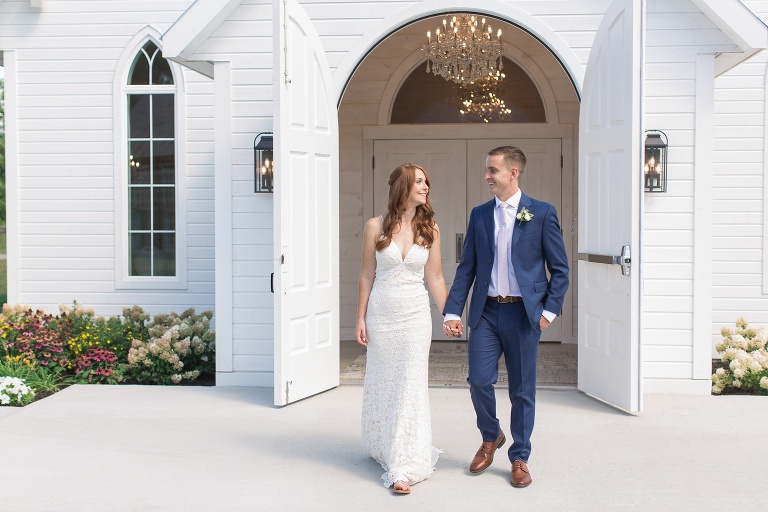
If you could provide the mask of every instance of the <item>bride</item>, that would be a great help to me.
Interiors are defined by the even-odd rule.
[[[408,163],[398,167],[390,174],[388,208],[386,215],[373,218],[366,223],[363,238],[362,265],[359,288],[356,334],[358,343],[368,347],[362,411],[362,436],[364,445],[385,470],[382,479],[386,487],[393,487],[394,493],[409,494],[411,485],[427,478],[432,472],[441,450],[433,447],[428,392],[428,362],[432,331],[429,298],[423,282],[425,276],[439,311],[443,310],[447,295],[446,285],[442,274],[440,252],[440,234],[429,198],[429,178],[421,167]]]

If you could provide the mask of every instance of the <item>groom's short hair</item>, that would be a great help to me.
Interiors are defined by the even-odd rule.
[[[527,159],[522,150],[514,146],[500,146],[489,151],[488,156],[502,155],[504,162],[508,167],[517,167],[521,176],[525,169],[527,160]]]

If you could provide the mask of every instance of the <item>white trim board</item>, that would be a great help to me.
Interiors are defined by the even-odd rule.
[[[6,193],[7,292],[7,303],[12,304],[18,304],[20,299],[19,231],[19,204],[18,129],[14,128],[5,132]],[[18,126],[18,113],[17,54],[13,51],[3,51],[5,74],[4,80],[5,116],[5,126]]]
[[[711,361],[712,297],[713,293],[712,278],[713,237],[712,228],[714,134],[714,84],[713,73],[715,65],[713,54],[703,54],[696,57],[694,159],[694,213],[693,252],[695,256],[693,263],[693,333],[692,362],[694,379],[706,379],[708,383],[711,378]]]
[[[231,67],[229,62],[215,62],[216,73],[215,86],[215,118],[214,123],[215,171],[214,175],[215,197],[215,324],[217,334],[216,357],[217,382],[221,384],[227,380],[220,381],[221,372],[233,372],[233,244],[232,193],[232,106]]]
[[[116,64],[113,85],[113,101],[114,165],[113,169],[114,181],[115,269],[114,280],[115,290],[185,290],[188,285],[187,219],[186,210],[186,98],[182,66],[173,62],[169,62],[173,75],[174,85],[167,88],[174,90],[175,104],[174,120],[175,126],[176,173],[175,177],[176,265],[176,276],[170,277],[129,276],[128,237],[128,210],[127,127],[126,84],[130,67],[143,45],[148,41],[153,41],[162,50],[160,32],[152,26],[148,25],[136,33],[124,48]]]
[[[762,209],[763,213],[762,254],[762,293],[768,296],[768,134],[765,133],[768,128],[768,108],[764,108],[764,119],[763,128],[764,132],[763,139],[764,146],[763,151],[763,202]],[[768,105],[768,66],[766,69],[764,88],[764,105]]]

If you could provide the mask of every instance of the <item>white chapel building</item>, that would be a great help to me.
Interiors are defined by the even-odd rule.
[[[75,300],[110,316],[135,303],[152,312],[215,309],[217,385],[275,387],[275,404],[284,405],[339,385],[339,340],[353,340],[362,231],[366,219],[385,211],[388,173],[406,160],[424,165],[432,182],[431,196],[442,235],[443,270],[451,285],[470,209],[489,199],[482,177],[487,150],[506,143],[520,146],[530,158],[521,186],[525,193],[556,205],[573,271],[564,310],[542,341],[578,345],[578,388],[626,411],[641,411],[644,392],[710,393],[711,362],[721,327],[744,315],[751,324],[768,324],[768,166],[766,128],[768,81],[768,2],[756,0],[339,0],[142,0],[86,2],[74,0],[0,0],[0,60],[5,78],[8,269],[8,301],[51,310]],[[493,122],[461,117],[453,94],[427,68],[422,46],[443,20],[457,14],[475,15],[502,32],[507,117]],[[644,145],[661,134],[666,147],[664,187],[649,186]],[[274,187],[263,193],[262,150],[271,144]]]

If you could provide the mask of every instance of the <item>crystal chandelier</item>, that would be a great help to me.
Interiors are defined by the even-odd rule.
[[[479,20],[476,15],[460,14],[452,17],[451,21],[443,19],[443,29],[438,28],[433,39],[431,32],[427,32],[428,42],[421,48],[428,62],[426,71],[462,85],[467,85],[503,69],[502,58],[501,29],[494,38],[490,24],[486,25],[485,17]]]
[[[460,106],[460,111],[462,118],[469,122],[512,122],[512,110],[507,107],[504,100],[500,97],[502,90],[503,79],[505,75],[499,71],[472,83],[458,86]]]

